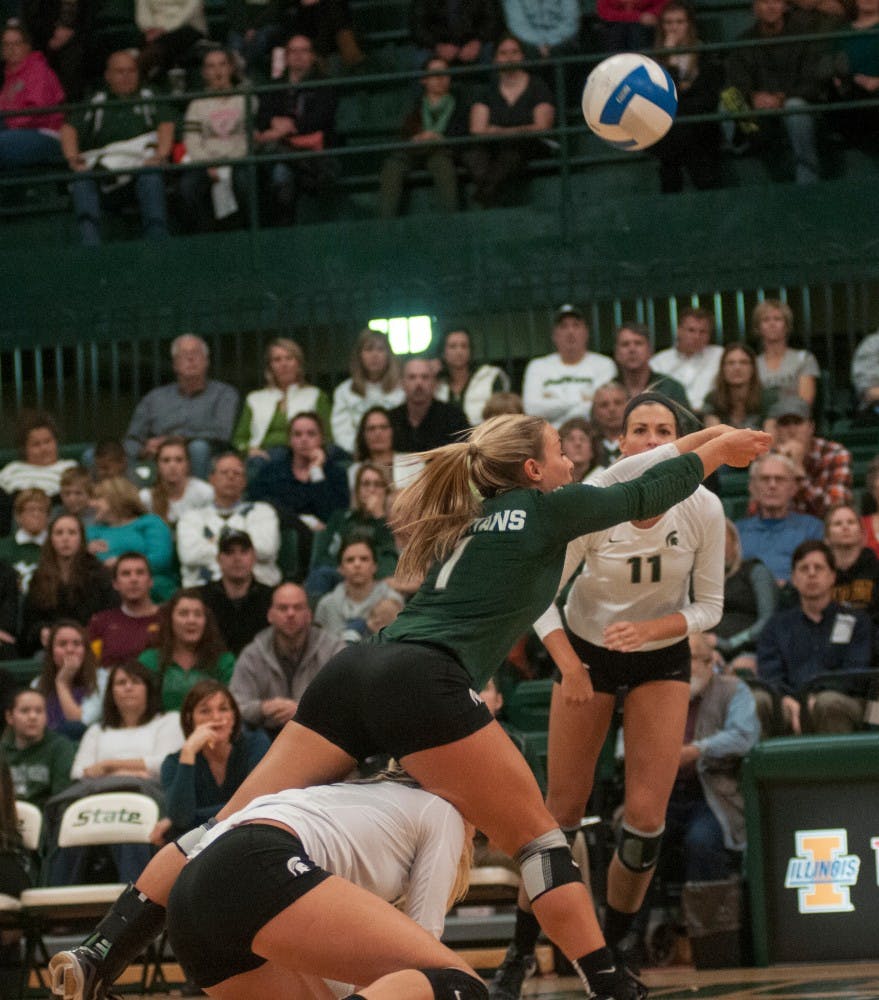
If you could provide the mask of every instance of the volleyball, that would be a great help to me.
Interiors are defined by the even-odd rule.
[[[582,109],[587,124],[594,133],[616,148],[633,151],[645,149],[663,137],[671,127],[677,108],[677,95],[673,80],[665,69],[653,60],[637,53],[620,53],[604,60],[595,67],[587,78],[582,95]]]

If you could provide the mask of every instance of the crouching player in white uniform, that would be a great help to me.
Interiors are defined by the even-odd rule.
[[[342,996],[384,1000],[432,1000],[435,996],[465,1000],[484,996],[484,985],[462,960],[438,941],[449,906],[466,891],[473,834],[452,805],[408,782],[385,780],[294,789],[260,797],[201,836],[172,890],[167,911],[168,935],[175,955],[197,984],[219,1000],[251,1000],[256,997],[296,1000],[327,1000]],[[329,979],[365,985],[360,993]]]

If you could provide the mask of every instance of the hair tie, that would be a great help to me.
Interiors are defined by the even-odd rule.
[[[470,442],[468,446],[468,455],[471,460],[478,456],[479,451],[478,447],[474,442]]]

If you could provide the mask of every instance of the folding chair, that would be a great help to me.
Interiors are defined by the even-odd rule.
[[[35,972],[41,986],[48,989],[41,969],[50,961],[43,935],[60,925],[67,931],[74,924],[94,924],[127,886],[122,882],[37,888],[24,891],[20,900],[27,941],[25,960],[25,975]],[[159,817],[159,808],[154,799],[136,792],[118,791],[90,795],[71,803],[63,813],[58,838],[58,847],[85,847],[125,843],[148,843],[150,834]],[[148,970],[144,964],[144,980]]]

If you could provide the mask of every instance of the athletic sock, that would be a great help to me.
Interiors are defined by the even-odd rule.
[[[110,985],[132,961],[145,950],[164,927],[166,913],[165,908],[155,903],[130,884],[119,897],[91,935],[82,943],[101,958],[101,979],[104,985]]]
[[[521,907],[517,907],[513,943],[520,955],[528,955],[533,953],[540,933],[540,923],[532,912],[525,911]]]
[[[626,913],[618,910],[608,903],[606,907],[604,926],[604,935],[607,945],[613,948],[624,938],[629,931],[637,913]]]
[[[609,975],[616,974],[615,962],[611,951],[605,945],[571,963],[583,983],[592,991],[596,993],[601,992],[597,989],[596,982]]]

